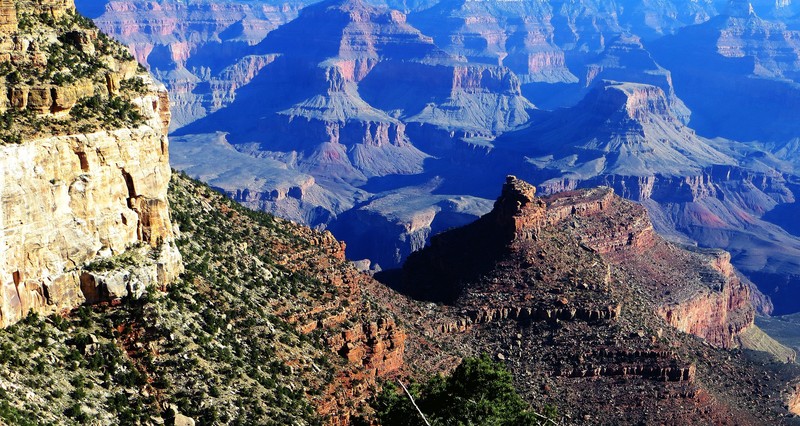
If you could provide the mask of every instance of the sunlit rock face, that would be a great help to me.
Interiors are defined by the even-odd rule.
[[[20,320],[29,312],[49,313],[73,308],[84,301],[93,302],[143,294],[150,287],[165,287],[181,270],[181,261],[175,245],[166,193],[170,172],[166,131],[170,120],[167,92],[130,59],[113,51],[122,47],[99,38],[97,30],[78,18],[71,1],[51,2],[20,2],[4,2],[0,30],[0,56],[13,71],[31,73],[24,81],[6,76],[2,82],[9,94],[3,112],[27,117],[35,112],[36,119],[24,118],[11,128],[19,137],[5,135],[0,147],[0,325],[5,326]],[[130,105],[137,120],[97,123],[105,118],[85,118],[71,113],[92,98],[99,106],[112,97],[119,104]],[[51,65],[62,66],[50,56],[63,49],[95,65],[76,80],[49,74]],[[43,25],[29,15],[52,18],[52,25]],[[130,262],[113,263],[124,254]],[[78,122],[79,132],[72,127],[71,121]],[[71,45],[81,53],[75,53],[64,45]],[[64,57],[65,64],[76,58]]]

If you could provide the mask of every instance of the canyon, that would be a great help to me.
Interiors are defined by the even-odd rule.
[[[509,172],[536,183],[544,193],[606,184],[650,211],[657,231],[671,240],[730,251],[733,263],[775,300],[776,314],[796,311],[799,239],[791,221],[795,203],[797,129],[793,128],[795,112],[797,5],[791,2],[741,1],[593,2],[363,2],[160,2],[156,8],[137,0],[108,2],[104,5],[77,1],[104,31],[121,40],[167,87],[172,97],[173,165],[214,186],[245,205],[331,232],[348,243],[348,256],[371,270],[398,268],[409,254],[425,246],[435,233],[467,223],[490,211],[495,185]]]
[[[0,1],[0,45],[5,93],[0,120],[0,285],[0,421],[4,423],[193,424],[359,424],[375,422],[381,408],[374,397],[392,381],[414,381],[452,372],[463,359],[481,355],[510,373],[522,404],[556,423],[710,423],[779,424],[796,422],[798,370],[794,351],[773,340],[755,324],[756,311],[769,312],[774,306],[731,262],[756,255],[701,248],[664,239],[665,221],[692,218],[647,204],[710,207],[712,198],[757,215],[758,199],[788,204],[792,196],[787,178],[773,171],[781,161],[765,153],[746,165],[738,158],[753,147],[699,137],[687,127],[686,109],[670,88],[670,74],[650,61],[638,62],[656,77],[649,83],[593,82],[583,102],[557,112],[537,111],[523,95],[523,85],[555,75],[535,69],[537,55],[521,78],[504,65],[465,61],[456,45],[443,49],[409,24],[405,13],[355,2],[327,2],[305,7],[294,21],[266,33],[254,21],[236,27],[265,37],[252,45],[268,74],[254,75],[230,103],[188,125],[200,129],[225,116],[232,118],[227,133],[209,131],[167,139],[171,116],[168,95],[125,50],[77,13],[69,0]],[[375,107],[377,90],[405,66],[418,67],[449,87],[422,107],[400,97],[392,114]],[[270,209],[328,225],[336,233],[352,233],[363,251],[372,236],[352,223],[382,223],[388,230],[377,247],[389,253],[382,264],[404,267],[385,271],[367,261],[349,262],[354,251],[327,230],[317,230],[262,212]],[[300,65],[309,85],[285,89],[286,98],[258,103],[259,87],[279,88]],[[621,38],[596,75],[614,69],[615,55],[642,55],[641,41]],[[309,25],[319,26],[322,39],[308,52],[296,50],[297,32]],[[259,106],[264,121],[233,120],[231,105]],[[510,174],[501,188],[495,177],[507,166],[541,178],[539,188]],[[169,169],[170,151],[178,146],[173,162],[211,182],[211,187]],[[571,138],[555,145],[563,115],[577,118]],[[429,87],[411,78],[392,90],[425,92]],[[553,169],[570,162],[580,170],[559,178]],[[148,5],[148,10],[181,14],[166,3]],[[344,46],[323,36],[332,29],[349,41]],[[497,49],[479,50],[470,42],[469,56],[486,57]],[[459,191],[459,183],[478,186],[474,196]],[[546,143],[552,150],[550,162],[537,158]],[[279,133],[258,140],[261,124]],[[119,12],[138,10],[122,2],[110,7]],[[487,170],[463,167],[480,158]],[[261,17],[251,5],[237,10]],[[339,204],[344,192],[352,204]]]
[[[658,237],[643,207],[621,198],[608,188],[571,191],[538,198],[533,186],[510,175],[491,212],[477,221],[433,237],[430,246],[410,255],[400,276],[388,281],[398,290],[420,300],[437,302],[436,308],[420,309],[421,321],[459,347],[477,347],[505,361],[530,399],[537,402],[555,396],[559,410],[572,410],[564,406],[591,406],[593,410],[571,411],[571,416],[592,423],[681,421],[686,423],[726,421],[730,408],[707,392],[715,392],[717,378],[706,369],[716,361],[697,361],[694,343],[701,342],[723,348],[743,348],[748,336],[761,333],[754,323],[755,312],[751,300],[759,291],[731,267],[729,255],[721,251],[685,249]],[[742,413],[737,422],[759,424],[770,421]],[[440,309],[457,318],[442,323]],[[639,388],[634,401],[625,393]],[[776,357],[795,356],[791,352],[776,352]],[[745,369],[733,374],[746,376]],[[650,394],[661,395],[651,401]]]

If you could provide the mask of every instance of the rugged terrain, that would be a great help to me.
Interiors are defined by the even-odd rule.
[[[694,241],[703,247],[722,247],[731,252],[737,267],[762,284],[764,292],[772,296],[795,293],[790,283],[774,285],[776,270],[792,276],[797,268],[794,259],[800,246],[795,237],[764,218],[766,213],[780,205],[792,205],[795,201],[792,183],[794,178],[780,171],[785,166],[779,159],[741,144],[703,138],[682,123],[667,93],[658,86],[604,81],[598,83],[585,99],[573,107],[543,115],[540,121],[524,129],[504,135],[495,142],[498,153],[508,151],[503,159],[525,158],[525,164],[519,168],[527,175],[547,178],[539,186],[547,193],[599,185],[611,186],[622,196],[640,202],[647,207],[659,232],[675,240]],[[776,311],[784,313],[793,309],[793,296],[776,298]],[[574,124],[566,129],[562,124],[570,119]]]
[[[510,172],[542,185],[545,192],[606,184],[622,195],[641,202],[651,211],[658,232],[674,240],[731,251],[732,261],[776,301],[776,313],[794,312],[798,293],[798,232],[794,227],[798,130],[796,126],[798,5],[792,2],[707,0],[572,2],[329,1],[318,3],[270,1],[164,1],[153,7],[146,1],[132,0],[107,3],[83,2],[100,27],[125,42],[173,93],[174,165],[211,184],[246,205],[332,232],[348,242],[349,257],[369,260],[373,269],[396,267],[437,232],[466,223],[489,211],[495,182]]]
[[[543,199],[534,198],[532,186],[510,179],[492,213],[472,225],[441,235],[431,248],[412,256],[406,267],[406,289],[412,294],[434,281],[446,296],[444,305],[409,299],[362,274],[344,259],[343,246],[329,235],[248,209],[183,176],[173,175],[169,198],[186,272],[164,292],[150,292],[146,297],[80,308],[67,316],[33,317],[0,332],[0,376],[4,387],[0,415],[6,422],[68,424],[94,419],[103,425],[121,421],[151,423],[188,421],[227,424],[349,424],[354,416],[372,418],[371,397],[386,378],[423,377],[453,369],[461,357],[486,353],[505,363],[514,374],[516,387],[539,413],[555,405],[560,424],[602,424],[633,420],[641,422],[771,424],[789,423],[796,367],[768,354],[737,349],[746,335],[756,334],[747,281],[737,276],[722,252],[689,252],[663,241],[653,232],[643,208],[615,196],[609,189],[581,191]],[[465,259],[452,255],[454,242],[481,261],[460,270],[430,268],[429,263],[464,265]],[[667,268],[666,262],[680,264],[681,269]]]
[[[70,1],[3,2],[0,11],[0,57],[3,71],[0,83],[6,96],[0,97],[3,126],[0,130],[0,283],[0,325],[6,326],[23,318],[30,311],[49,313],[72,308],[87,300],[91,302],[130,295],[139,296],[149,287],[163,287],[181,272],[180,256],[175,248],[166,195],[170,174],[166,132],[170,117],[166,90],[145,73],[122,46],[104,36],[88,19],[78,15]],[[112,273],[107,266],[119,261],[126,265]]]
[[[376,378],[397,371],[403,364],[406,332],[396,324],[392,315],[376,303],[369,286],[380,286],[343,260],[342,246],[330,236],[265,215],[244,209],[209,189],[176,175],[169,191],[172,213],[181,232],[176,242],[186,265],[186,273],[163,292],[153,292],[143,298],[83,307],[64,318],[57,315],[44,319],[34,315],[2,333],[3,418],[17,424],[21,419],[54,424],[84,423],[89,417],[104,425],[125,422],[156,424],[189,416],[201,423],[247,424],[317,424],[322,418],[346,423],[351,414],[362,410]]]
[[[76,13],[69,1],[0,2],[0,46],[6,47],[3,80],[8,95],[2,130],[2,321],[0,333],[0,419],[7,424],[359,424],[376,419],[377,395],[387,382],[423,380],[453,370],[464,358],[487,353],[513,372],[519,406],[566,424],[638,422],[770,424],[791,423],[799,410],[794,353],[754,326],[755,302],[768,311],[769,303],[732,266],[726,252],[683,248],[658,237],[644,207],[621,198],[609,187],[563,192],[540,199],[531,185],[510,175],[493,207],[475,198],[441,195],[446,179],[427,179],[402,188],[385,189],[358,207],[359,212],[394,211],[393,219],[413,241],[395,248],[398,263],[409,246],[422,245],[444,211],[452,222],[468,223],[475,206],[492,211],[474,222],[434,238],[430,247],[410,255],[401,274],[384,272],[396,291],[380,283],[345,259],[345,245],[332,236],[247,207],[168,168],[168,104],[163,90],[118,46]],[[366,28],[386,46],[422,46],[454,69],[453,58],[406,24],[402,14],[357,3],[324,4],[303,19],[338,16],[346,32]],[[645,134],[682,110],[662,87],[603,83],[617,101],[607,112]],[[674,146],[672,167],[701,167],[679,161],[684,152],[705,153],[698,161],[726,161],[730,153],[698,138],[688,146]],[[319,69],[345,71],[348,58],[369,65],[377,50],[340,53],[343,62]],[[208,138],[205,145],[228,159],[244,155],[219,138]],[[623,146],[646,144],[633,133],[613,141]],[[264,44],[281,46],[280,31]],[[675,131],[689,133],[676,118]]]
[[[225,106],[233,100],[236,90],[246,84],[265,66],[274,60],[274,56],[256,54],[253,49],[270,31],[295,18],[298,12],[306,3],[301,1],[292,1],[268,3],[199,1],[129,2],[114,1],[105,5],[101,2],[79,2],[78,6],[85,15],[94,18],[99,27],[118,40],[124,40],[138,61],[149,66],[156,78],[166,84],[172,97],[173,117],[172,128],[178,128]]]
[[[741,377],[751,377],[757,365],[776,367],[758,387],[779,376],[786,380],[796,368],[792,365],[752,363],[741,351],[709,350],[707,344],[727,348],[740,347],[765,336],[753,325],[754,311],[749,299],[754,286],[732,269],[727,254],[714,251],[689,251],[657,237],[644,209],[613,194],[607,187],[566,193],[536,199],[534,187],[510,176],[492,212],[470,225],[433,237],[430,247],[409,256],[396,287],[416,297],[443,303],[446,311],[457,313],[462,319],[449,325],[438,322],[430,309],[425,320],[459,345],[470,345],[504,360],[515,374],[522,391],[533,401],[547,400],[574,421],[590,423],[657,423],[682,424],[723,422],[765,424],[780,421],[780,398],[791,399],[791,387],[759,393],[741,384]],[[774,352],[784,362],[794,359],[793,351]],[[761,348],[781,346],[767,338],[759,343]],[[727,380],[738,382],[723,392]],[[703,340],[692,338],[682,332],[700,336]]]
[[[770,19],[762,15],[763,9],[749,6],[747,2],[733,2],[725,14],[715,17],[700,25],[685,28],[673,35],[654,42],[652,50],[657,60],[672,71],[677,89],[694,115],[691,126],[706,137],[721,137],[742,141],[757,141],[775,149],[798,138],[798,129],[792,117],[796,116],[798,109],[798,76],[797,60],[800,54],[800,45],[797,40],[797,26],[789,19]],[[713,102],[697,92],[715,93],[715,99],[725,99],[725,102]],[[789,5],[794,11],[786,11],[789,16],[797,16],[797,5]]]

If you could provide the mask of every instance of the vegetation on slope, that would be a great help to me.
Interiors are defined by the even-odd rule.
[[[379,418],[383,424],[415,424],[417,416],[399,391],[390,389],[372,402],[373,411],[357,398],[377,391],[376,382],[348,372],[368,370],[336,353],[330,341],[370,323],[391,303],[417,316],[421,311],[404,305],[399,295],[383,301],[370,298],[370,288],[354,296],[335,282],[357,277],[351,264],[330,255],[332,240],[320,233],[235,204],[209,188],[175,174],[170,191],[173,218],[181,228],[178,243],[187,272],[163,292],[152,289],[143,299],[81,308],[66,316],[32,317],[0,332],[0,424],[83,424],[90,418],[98,424],[150,424],[167,422],[178,413],[194,418],[200,424],[322,424],[328,417],[346,413],[368,419]],[[517,395],[510,375],[503,366],[481,358],[465,360],[449,377],[438,377],[410,386],[422,410],[434,424],[534,424],[542,419]],[[447,343],[454,353],[465,353],[467,347],[496,354],[513,346],[507,341],[511,335],[527,345],[525,370],[514,364],[518,390],[528,392],[536,384],[537,394],[524,396],[541,414],[551,417],[542,402],[561,403],[560,412],[577,403],[572,388],[558,391],[551,376],[535,383],[526,369],[547,371],[556,354],[591,354],[577,347],[576,332],[590,332],[599,340],[602,330],[584,323],[531,324],[521,329],[516,323],[485,328],[496,342],[480,336]],[[697,366],[703,388],[734,401],[747,401],[761,419],[769,419],[785,379],[784,364],[756,370],[736,352],[711,350],[690,337],[677,340]],[[613,392],[626,393],[661,389],[658,381],[629,377]],[[429,365],[413,345],[435,348],[439,336],[426,335],[418,343],[409,335],[406,355],[419,365]],[[138,260],[122,256],[94,266],[100,270]],[[592,385],[580,391],[590,393],[605,389],[599,379],[591,379]],[[662,404],[687,404],[694,400],[675,397]],[[618,394],[607,394],[594,399],[600,403]],[[593,410],[595,405],[583,404],[578,411]],[[416,370],[420,377],[437,368]],[[326,324],[309,329],[307,324]],[[685,383],[671,389],[685,389]]]
[[[134,69],[138,66],[126,48],[99,31],[92,21],[69,9],[57,19],[51,13],[38,13],[37,8],[25,2],[17,2],[17,32],[12,36],[20,46],[29,45],[24,51],[14,50],[7,61],[0,63],[0,80],[9,96],[9,104],[0,115],[0,143],[19,143],[27,139],[52,135],[86,133],[102,129],[140,126],[145,120],[132,99],[146,91],[142,80],[138,77],[123,79],[117,87],[109,86],[109,79],[125,68]],[[54,115],[42,110],[46,105],[33,108],[26,104],[24,93],[30,90],[51,93],[52,88],[64,88],[56,97],[72,98],[76,103],[65,115]]]
[[[502,363],[494,362],[486,354],[479,358],[467,358],[447,377],[435,376],[424,383],[415,383],[409,386],[409,391],[413,396],[418,407],[431,425],[459,425],[514,426],[545,424],[548,420],[556,417],[554,410],[550,409],[546,415],[535,413],[517,392],[514,387],[512,375]],[[418,425],[424,424],[416,408],[402,391],[393,386],[386,386],[383,391],[376,399],[376,407],[380,423],[385,426]]]
[[[0,419],[10,424],[81,424],[91,418],[102,424],[147,424],[170,418],[176,411],[194,418],[202,424],[318,424],[322,421],[309,401],[331,380],[343,361],[322,346],[319,339],[300,333],[269,305],[276,301],[290,302],[284,295],[305,292],[321,297],[326,288],[314,278],[282,270],[268,258],[252,254],[279,239],[301,239],[265,214],[247,212],[247,226],[234,226],[228,216],[242,209],[206,188],[176,177],[172,189],[173,212],[184,232],[178,242],[188,271],[163,293],[152,289],[144,299],[127,301],[118,306],[82,307],[66,317],[41,318],[34,315],[0,333]],[[275,233],[275,240],[248,238],[256,231]],[[239,250],[250,240],[251,254]],[[213,198],[214,207],[199,193]]]
[[[333,352],[327,340],[370,319],[370,312],[382,312],[375,300],[350,298],[325,277],[336,273],[333,268],[353,268],[345,262],[306,266],[306,259],[327,259],[326,246],[315,241],[321,234],[259,212],[249,211],[208,188],[175,174],[170,191],[172,214],[181,231],[177,242],[187,270],[180,279],[162,292],[152,288],[143,299],[80,308],[67,315],[44,318],[33,315],[0,333],[0,424],[83,424],[91,418],[101,424],[149,424],[167,422],[177,413],[194,418],[200,424],[314,425],[324,423],[326,415],[319,413],[319,407],[330,403],[333,394],[350,398],[353,389],[375,392],[361,376],[342,381],[349,370],[361,368]],[[504,401],[498,413],[505,417],[526,407],[512,389],[509,374],[496,365],[480,360],[465,364],[456,372],[454,386],[475,386],[498,391],[501,399],[487,400],[483,405]],[[297,317],[316,319],[328,323],[332,317],[342,317],[340,324],[303,333]],[[112,258],[93,266],[102,270],[137,261],[129,258]],[[353,406],[367,418],[374,418],[374,412]],[[464,382],[472,369],[481,374]],[[451,410],[457,410],[458,401],[448,401]]]

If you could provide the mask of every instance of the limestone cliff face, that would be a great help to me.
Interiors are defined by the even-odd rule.
[[[65,87],[38,74],[22,84],[4,79],[11,95],[18,90],[27,92],[26,102],[9,104],[11,114],[28,114],[32,109],[47,127],[34,131],[24,128],[14,128],[24,137],[14,143],[4,140],[0,147],[0,293],[0,327],[12,324],[31,312],[48,313],[72,308],[84,302],[94,302],[142,294],[148,286],[164,286],[180,273],[181,261],[173,242],[174,238],[166,195],[170,176],[166,131],[169,121],[168,99],[164,88],[136,69],[136,62],[116,59],[108,55],[104,74],[88,74],[82,83]],[[103,100],[118,95],[126,98],[116,101],[135,110],[136,123],[98,123],[82,116],[70,115],[76,104],[98,94],[97,108],[103,107]],[[18,13],[46,13],[56,17],[76,17],[71,1],[17,3]],[[10,23],[0,38],[40,43],[51,36],[49,29],[41,30],[35,26],[15,31]],[[120,81],[138,80],[138,89],[129,93],[120,92]],[[51,95],[41,109],[31,98],[40,92]],[[71,92],[71,102],[59,104],[64,92]],[[94,29],[83,32],[75,30],[78,38],[86,34],[98,35]],[[79,133],[62,117],[81,124]],[[10,55],[25,54],[12,44]],[[6,57],[12,67],[19,65]]]

